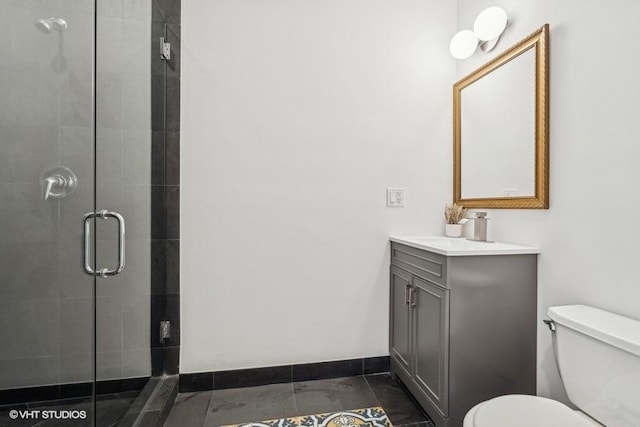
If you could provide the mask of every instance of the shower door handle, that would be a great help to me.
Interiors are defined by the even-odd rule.
[[[95,276],[100,276],[104,278],[118,274],[125,268],[125,222],[123,216],[116,212],[111,212],[106,210],[102,210],[97,212],[90,212],[85,214],[83,222],[83,238],[84,268],[86,273]],[[100,218],[104,219],[113,218],[118,222],[118,266],[114,269],[105,268],[94,270],[91,265],[91,224],[90,220],[94,218]]]

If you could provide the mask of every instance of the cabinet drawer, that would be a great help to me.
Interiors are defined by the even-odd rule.
[[[442,255],[414,248],[404,245],[392,242],[391,247],[391,263],[417,276],[435,283],[446,288],[446,257]]]

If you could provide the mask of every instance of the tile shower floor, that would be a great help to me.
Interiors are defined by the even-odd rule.
[[[214,427],[231,424],[244,423],[361,408],[382,406],[393,426],[430,427],[434,426],[400,384],[389,374],[371,375],[260,386],[179,394],[164,427]]]
[[[82,398],[77,398],[57,400],[0,406],[0,427],[36,426],[41,427],[55,426],[60,427],[85,427],[91,425],[92,410],[93,406],[91,396]],[[108,427],[117,426],[140,392],[135,391],[101,395],[96,399],[97,417],[97,427]],[[15,409],[21,411],[43,411],[47,410],[66,411],[85,411],[89,419],[67,420],[41,419],[35,420],[11,419],[9,415],[10,411]]]

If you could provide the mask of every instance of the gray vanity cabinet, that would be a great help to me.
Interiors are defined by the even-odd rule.
[[[393,361],[402,372],[404,377],[411,379],[412,385],[438,407],[443,414],[447,414],[447,398],[448,346],[447,324],[448,312],[448,291],[439,286],[392,265],[391,270],[391,318],[390,351]]]
[[[409,366],[411,355],[411,326],[412,312],[409,305],[409,291],[412,285],[412,276],[408,273],[394,266],[391,266],[391,315],[392,317],[390,339],[390,351],[400,368],[408,375],[411,370]]]
[[[464,416],[471,407],[480,402],[504,394],[535,394],[537,261],[536,254],[483,256],[447,256],[392,242],[390,278],[390,343],[391,369],[414,396],[438,427],[461,427]]]
[[[448,413],[447,399],[448,395],[448,384],[447,380],[448,366],[448,324],[449,306],[448,301],[449,291],[422,279],[413,277],[413,299],[410,303],[413,307],[413,319],[412,323],[413,337],[412,342],[414,347],[412,352],[413,368],[413,382],[444,414]]]

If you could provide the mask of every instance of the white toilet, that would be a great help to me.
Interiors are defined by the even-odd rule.
[[[570,401],[581,410],[575,411],[561,403],[547,398],[525,395],[506,395],[482,402],[471,408],[464,418],[463,427],[590,427],[603,425],[609,427],[640,427],[640,321],[628,318],[588,306],[571,305],[548,308],[548,315],[552,320],[549,327],[554,331],[554,351],[557,365]]]

